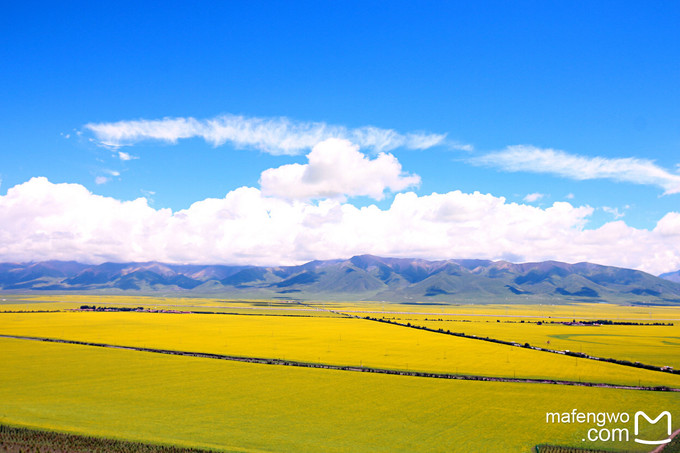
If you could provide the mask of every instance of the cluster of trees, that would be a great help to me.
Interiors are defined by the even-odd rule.
[[[602,320],[586,320],[576,321],[575,319],[570,322],[560,321],[539,321],[536,323],[540,325],[544,323],[549,324],[576,325],[612,325],[635,326],[673,326],[673,323],[666,323],[658,322],[648,323],[636,322],[624,321]],[[525,321],[521,321],[522,323]]]
[[[594,358],[597,360],[613,363],[621,365],[628,366],[656,371],[662,371],[671,373],[676,374],[680,374],[680,370],[674,370],[670,367],[660,367],[652,365],[640,363],[641,362],[633,362],[625,360],[621,360],[612,358]],[[580,353],[567,352],[566,354],[574,356]]]
[[[502,321],[497,319],[496,322],[511,323],[534,323],[538,325],[547,324],[576,325],[613,325],[636,326],[673,326],[675,323],[668,323],[658,322],[648,323],[624,321],[602,320],[586,320],[576,321],[575,319],[570,322],[550,320],[552,321],[531,321],[519,320],[521,321],[506,320]]]
[[[648,323],[630,322],[624,321],[602,320],[596,320],[592,321],[579,321],[580,324],[591,325],[597,324],[604,325],[615,325],[638,326],[673,326],[673,323],[662,323],[660,322]]]
[[[144,307],[110,307],[102,306],[98,307],[94,305],[91,306],[87,305],[81,305],[80,310],[104,311],[118,311],[123,312],[140,311],[144,311]]]

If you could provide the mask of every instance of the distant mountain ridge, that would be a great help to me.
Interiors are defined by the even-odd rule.
[[[674,272],[666,273],[659,275],[659,277],[668,280],[678,283],[680,283],[680,270]]]
[[[513,302],[525,301],[547,303],[601,301],[643,304],[680,304],[680,282],[657,277],[640,271],[588,263],[571,264],[555,261],[516,264],[508,262],[471,259],[455,259],[434,261],[404,258],[386,258],[362,254],[346,260],[341,259],[309,262],[298,266],[194,265],[169,264],[161,262],[84,264],[73,261],[49,261],[34,263],[0,263],[0,290],[14,293],[29,292],[160,293],[214,295],[225,297],[337,300],[367,300],[408,303]]]

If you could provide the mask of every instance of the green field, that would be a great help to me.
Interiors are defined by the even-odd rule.
[[[636,413],[639,409],[654,415],[665,409],[673,412],[673,429],[680,427],[680,393],[533,383],[468,381],[247,363],[69,344],[0,338],[0,423],[118,439],[230,451],[488,451],[529,452],[537,444],[638,451],[651,450],[632,441],[632,422],[629,442],[589,441],[586,434],[598,425],[546,423],[546,412]],[[285,302],[182,299],[62,296],[27,300],[6,300],[0,307],[0,334],[51,338],[136,347],[278,359],[333,365],[507,378],[548,379],[630,385],[680,387],[680,376],[460,337],[357,318],[382,304],[320,304],[318,309]],[[405,311],[403,306],[393,306],[379,315],[408,322],[504,339],[539,342],[551,337],[554,348],[562,341],[583,348],[595,343],[616,358],[639,357],[645,363],[677,361],[673,338],[678,326],[570,326],[534,323],[538,319],[555,319],[569,311],[584,317],[588,310],[596,317],[667,320],[679,315],[676,309],[605,306],[600,305],[551,308],[511,307],[436,307],[436,318],[427,306]],[[188,307],[222,307],[242,314],[214,314],[72,311],[86,303],[107,306],[173,306],[189,312]],[[665,436],[661,425],[643,426],[641,434],[653,439]],[[280,315],[290,309],[301,309],[302,315]],[[57,310],[61,311],[16,313],[12,311]],[[327,312],[343,310],[352,317]]]

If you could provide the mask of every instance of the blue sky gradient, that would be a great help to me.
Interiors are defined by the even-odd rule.
[[[398,161],[405,175],[418,175],[421,183],[396,189],[385,186],[383,198],[366,196],[348,182],[331,198],[335,203],[389,210],[398,192],[413,192],[419,197],[456,191],[485,194],[545,211],[558,201],[593,211],[569,227],[577,237],[584,230],[596,231],[612,222],[623,222],[628,229],[610,240],[640,242],[640,233],[656,257],[642,256],[644,248],[627,258],[601,250],[589,256],[584,240],[572,254],[560,248],[517,252],[518,259],[584,259],[660,272],[680,268],[680,251],[672,246],[675,226],[654,232],[662,218],[675,225],[680,189],[673,190],[680,160],[680,5],[676,2],[340,2],[159,2],[98,5],[91,2],[43,3],[20,2],[5,6],[0,17],[0,100],[0,196],[38,176],[52,183],[79,184],[91,193],[124,202],[146,197],[149,209],[177,212],[208,198],[221,199],[239,187],[260,188],[261,172],[293,164],[306,165],[312,145],[282,156],[257,144],[240,144],[228,139],[217,146],[197,137],[169,141],[138,138],[113,144],[87,125],[128,124],[132,121],[171,118],[210,120],[227,114],[267,122],[282,118],[294,125],[316,123],[351,131],[369,126],[398,133],[442,134],[447,138],[422,150],[403,145],[384,149]],[[494,164],[479,165],[479,159],[517,145],[556,150],[588,160],[632,158],[647,164],[654,176],[639,177],[639,168],[621,180],[626,170],[608,170],[584,180],[555,171],[523,168],[513,172]],[[53,245],[44,250],[28,239],[11,236],[18,226],[6,217],[7,245],[0,244],[0,258],[20,260],[67,256],[69,247]],[[360,251],[361,246],[331,249],[328,253],[383,252],[393,254],[418,254],[426,258],[463,258],[472,251],[454,246],[433,254],[431,244],[400,250],[388,247]],[[152,252],[122,254],[93,252],[85,244],[77,250],[81,260],[170,259]],[[510,236],[491,248],[480,247],[480,257],[498,259],[508,255]],[[323,244],[305,251],[297,247],[288,261],[311,260]],[[376,159],[381,149],[362,145],[359,150],[368,159]],[[210,259],[227,262],[248,260],[226,252]],[[322,195],[298,200],[315,206],[325,201]],[[200,257],[178,254],[175,261],[200,261]],[[258,251],[255,261],[268,262]],[[119,150],[132,157],[124,161]]]

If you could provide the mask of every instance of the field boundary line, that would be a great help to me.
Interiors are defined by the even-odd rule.
[[[680,370],[674,370],[667,367],[645,364],[638,362],[633,362],[611,358],[598,357],[579,352],[567,351],[563,351],[540,347],[530,345],[529,343],[522,344],[515,342],[488,337],[484,337],[457,332],[451,332],[450,330],[436,329],[424,326],[408,323],[403,323],[383,318],[378,318],[353,316],[354,318],[414,329],[427,331],[433,333],[453,336],[475,340],[484,341],[514,347],[520,347],[537,351],[568,356],[578,358],[603,362],[657,372],[672,374],[680,374]]]
[[[521,347],[532,350],[544,352],[609,363],[641,369],[672,374],[680,374],[680,370],[674,370],[668,367],[645,364],[637,362],[592,356],[581,352],[563,351],[540,347],[530,345],[528,342],[522,345],[520,343],[488,337],[484,337],[457,332],[451,332],[450,330],[436,329],[420,325],[399,322],[385,318],[375,318],[368,316],[364,317],[343,312],[326,309],[324,311],[340,314],[344,314],[355,319],[371,321],[413,329],[428,331],[433,333],[489,342],[515,347]],[[299,302],[302,306],[310,306],[304,303]]]
[[[364,372],[405,376],[459,380],[537,384],[547,384],[632,390],[680,392],[680,388],[676,388],[664,386],[650,387],[561,380],[522,378],[511,378],[475,375],[427,372],[358,366],[350,366],[298,361],[272,358],[249,357],[200,352],[195,352],[132,346],[120,345],[53,338],[15,335],[0,334],[0,338],[68,344],[143,352],[172,355],[263,364],[337,370],[341,371]]]

